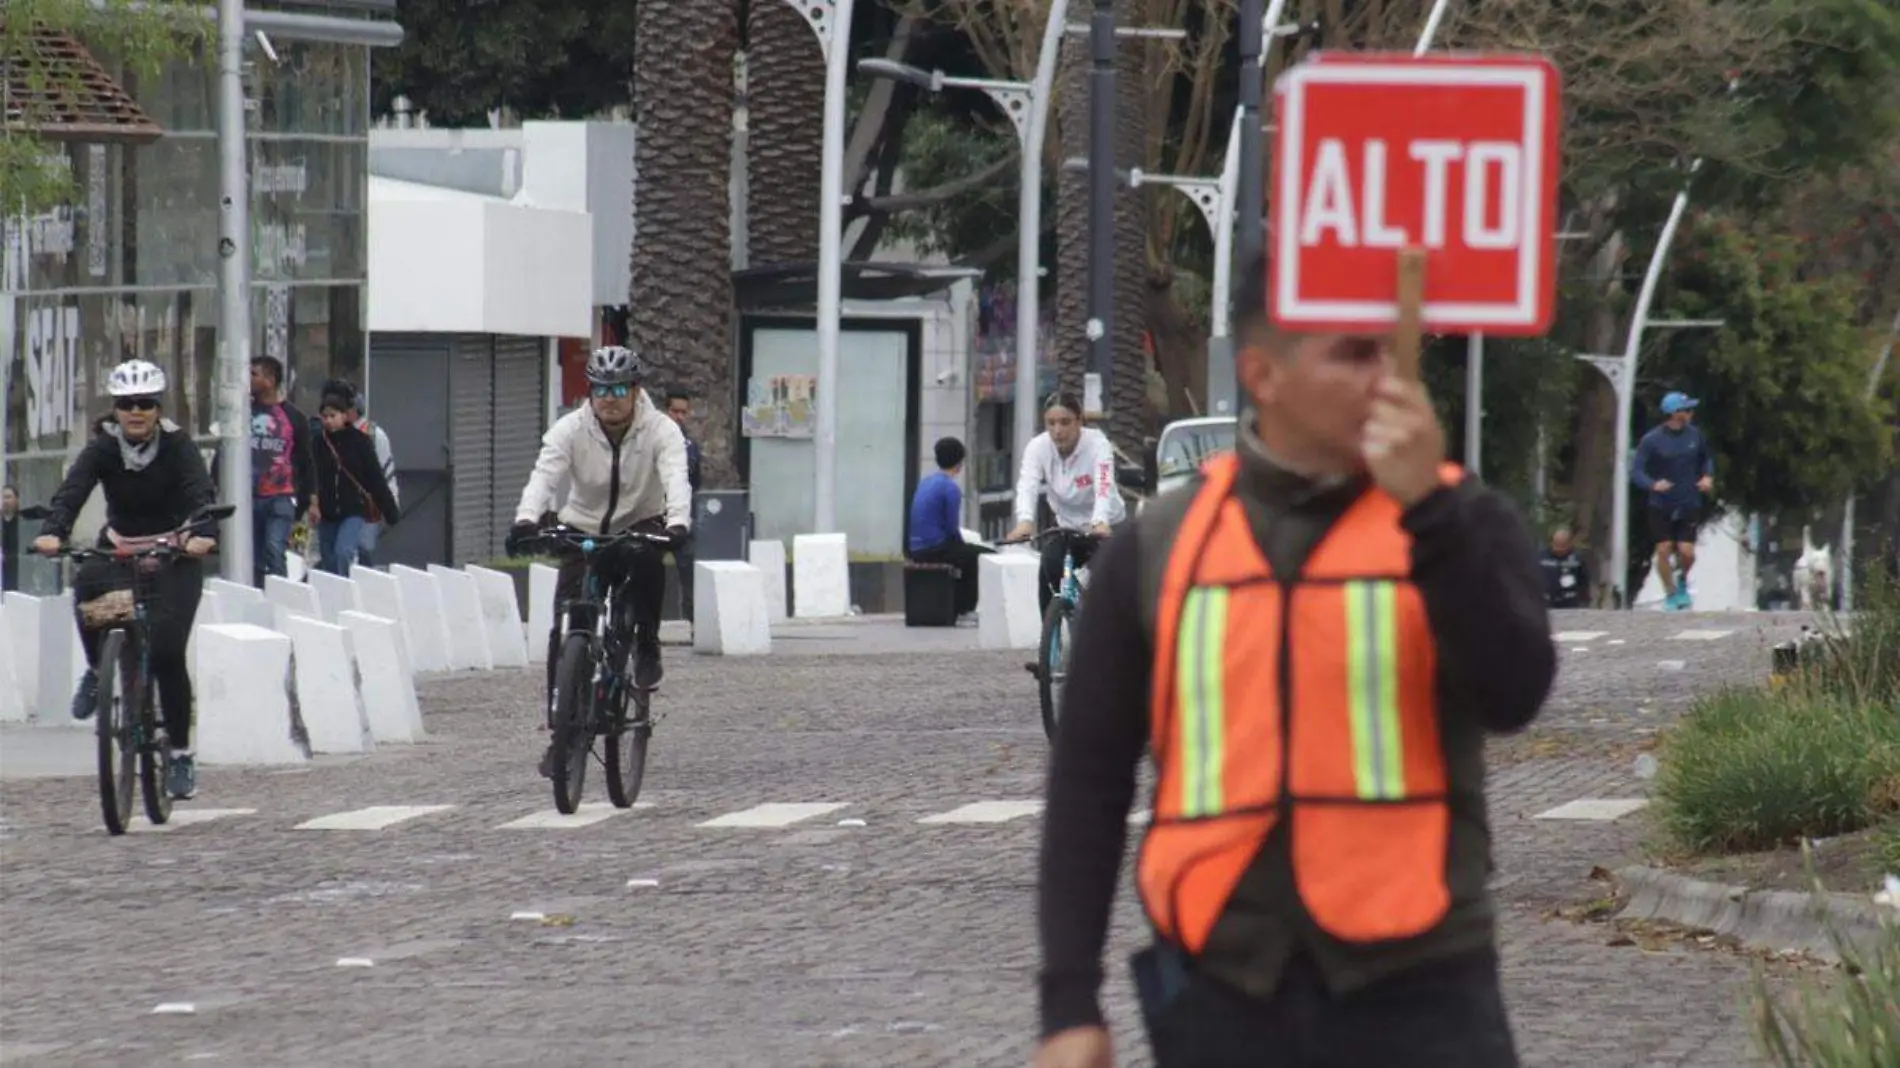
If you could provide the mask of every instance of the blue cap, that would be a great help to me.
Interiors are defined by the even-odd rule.
[[[1661,403],[1661,411],[1665,414],[1672,415],[1681,411],[1695,409],[1699,403],[1697,399],[1691,397],[1684,393],[1678,391],[1667,393]]]

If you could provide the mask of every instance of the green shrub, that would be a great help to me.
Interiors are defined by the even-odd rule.
[[[1900,808],[1900,720],[1889,707],[1844,699],[1806,687],[1780,690],[1734,690],[1704,698],[1665,740],[1660,752],[1656,796],[1661,824],[1675,843],[1698,853],[1764,850],[1805,837],[1819,838],[1861,829]]]
[[[1811,655],[1789,681],[1792,686],[1812,693],[1830,695],[1858,702],[1880,704],[1900,716],[1900,584],[1881,571],[1868,577],[1859,610],[1851,617],[1827,617],[1819,627],[1821,639],[1819,655]]]

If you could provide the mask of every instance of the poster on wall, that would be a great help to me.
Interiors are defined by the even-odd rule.
[[[815,431],[815,409],[816,375],[794,375],[754,376],[748,383],[747,401],[742,413],[742,433],[749,438],[813,438]]]

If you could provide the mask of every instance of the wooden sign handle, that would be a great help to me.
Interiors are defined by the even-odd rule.
[[[1398,374],[1407,381],[1418,381],[1420,374],[1423,304],[1426,275],[1425,249],[1408,245],[1399,252],[1397,285],[1398,313],[1394,339],[1394,351]]]

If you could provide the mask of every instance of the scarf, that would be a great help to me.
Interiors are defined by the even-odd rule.
[[[133,442],[125,437],[122,428],[116,421],[107,423],[103,431],[116,439],[119,445],[123,467],[130,472],[142,471],[156,458],[161,437],[166,433],[176,432],[180,427],[167,418],[161,418],[153,433],[142,442]]]

